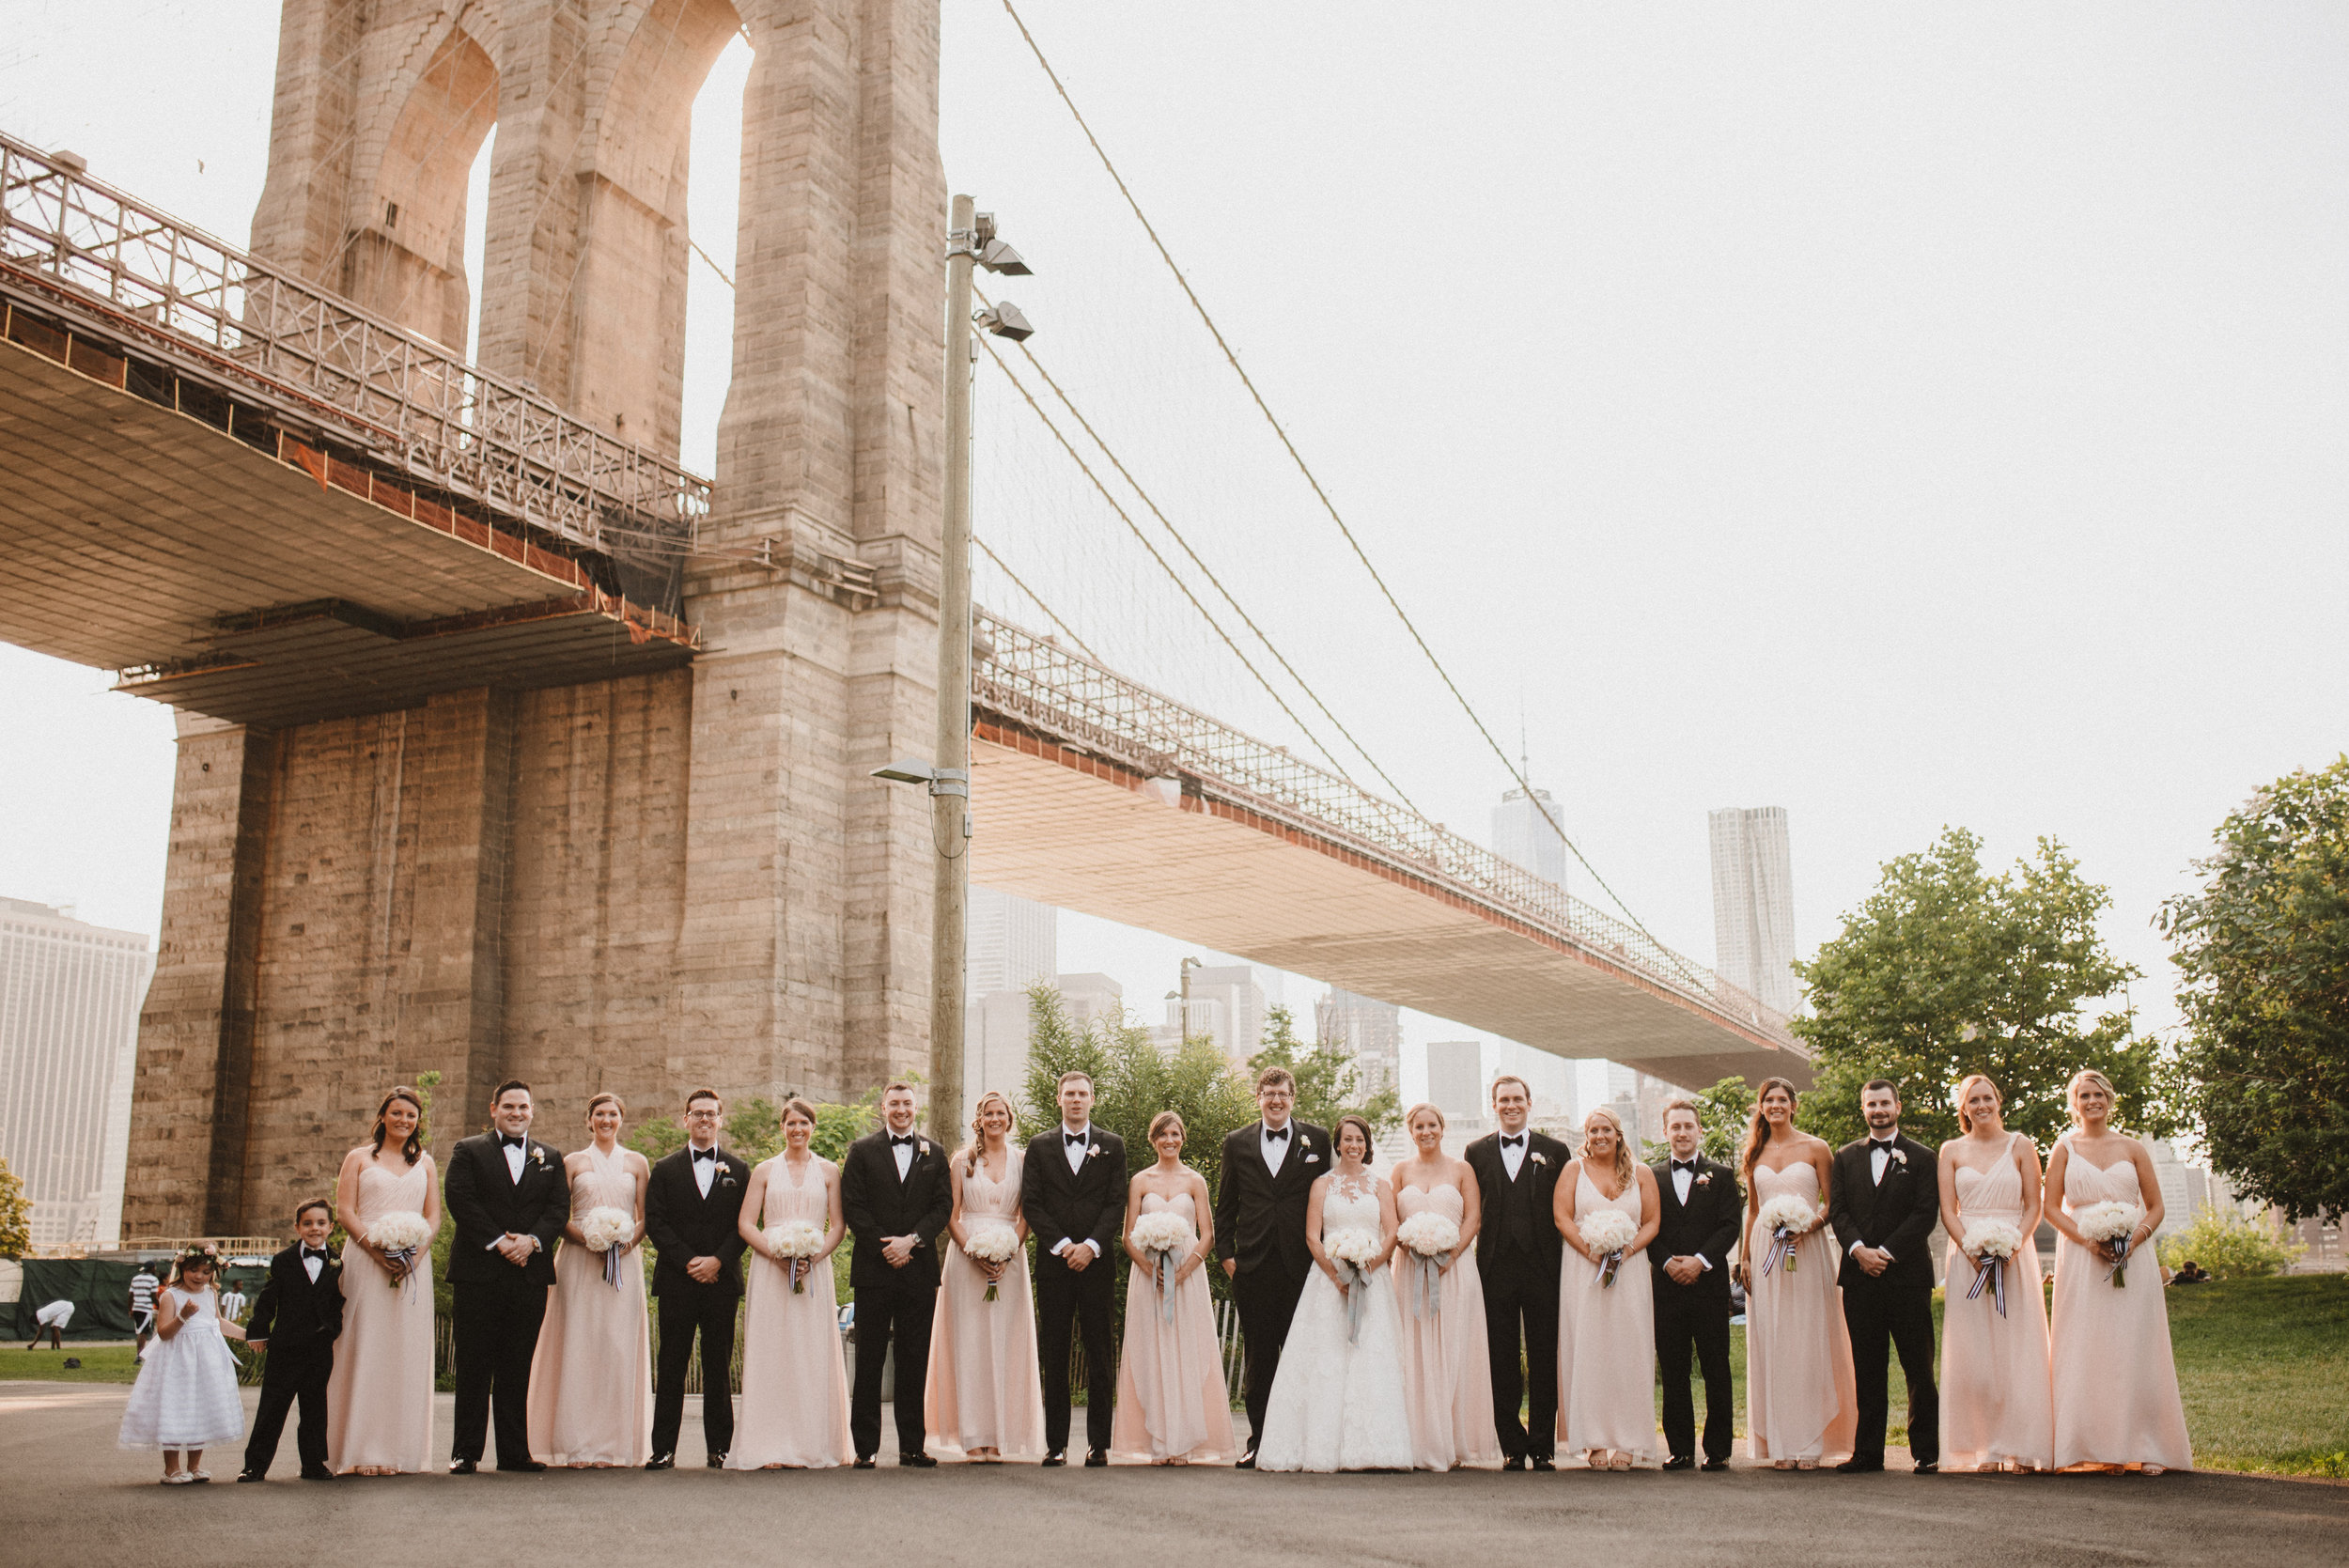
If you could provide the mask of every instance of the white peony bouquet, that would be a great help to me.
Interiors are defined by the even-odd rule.
[[[604,1281],[617,1290],[621,1279],[620,1268],[624,1256],[623,1248],[634,1231],[634,1218],[627,1211],[614,1206],[599,1205],[590,1209],[578,1222],[584,1244],[589,1250],[601,1256]]]
[[[826,1234],[824,1228],[807,1220],[787,1220],[768,1229],[767,1237],[776,1255],[789,1260],[793,1294],[804,1294],[804,1274],[812,1260],[823,1251]]]
[[[434,1231],[419,1212],[397,1211],[381,1216],[369,1228],[366,1240],[383,1254],[392,1270],[391,1284],[397,1289],[412,1278],[417,1254],[430,1246]]]
[[[2144,1217],[2144,1210],[2139,1205],[2117,1201],[2103,1201],[2087,1205],[2073,1214],[2074,1223],[2084,1237],[2092,1242],[2103,1242],[2113,1250],[2116,1260],[2108,1277],[2116,1286],[2125,1288],[2125,1269],[2130,1248],[2130,1238]]]
[[[1323,1234],[1323,1250],[1337,1266],[1341,1280],[1345,1282],[1349,1344],[1358,1341],[1365,1287],[1372,1266],[1379,1260],[1383,1243],[1377,1232],[1359,1227],[1348,1227]]]
[[[2023,1236],[2017,1225],[2000,1219],[1979,1219],[1968,1224],[1961,1240],[1962,1250],[1977,1259],[1975,1279],[1966,1299],[1978,1299],[1986,1284],[1992,1289],[1994,1302],[2000,1316],[2006,1315],[2006,1284],[2005,1270],[2009,1261],[2023,1245]]]
[[[977,1262],[992,1265],[1006,1264],[1020,1250],[1020,1243],[1016,1231],[1011,1225],[999,1222],[981,1223],[972,1229],[963,1249],[966,1255]],[[984,1299],[991,1302],[999,1299],[999,1282],[989,1280]]]
[[[1636,1238],[1638,1226],[1628,1215],[1613,1208],[1602,1208],[1577,1221],[1585,1241],[1602,1254],[1598,1282],[1602,1288],[1611,1288],[1619,1271],[1625,1252]]]
[[[1193,1238],[1190,1229],[1175,1212],[1160,1211],[1141,1215],[1128,1235],[1135,1250],[1151,1255],[1154,1261],[1154,1280],[1159,1297],[1161,1321],[1174,1322],[1174,1301],[1171,1289],[1178,1263],[1177,1254],[1191,1245]]]
[[[1439,1314],[1440,1307],[1440,1283],[1442,1272],[1460,1244],[1458,1225],[1445,1215],[1430,1210],[1412,1215],[1399,1223],[1397,1242],[1412,1254],[1417,1273],[1416,1288],[1412,1292],[1414,1315],[1422,1319]]]
[[[1762,1273],[1767,1276],[1781,1260],[1791,1275],[1797,1267],[1797,1244],[1802,1235],[1817,1226],[1821,1217],[1815,1204],[1795,1194],[1783,1194],[1763,1203],[1757,1212],[1756,1228],[1772,1237]]]

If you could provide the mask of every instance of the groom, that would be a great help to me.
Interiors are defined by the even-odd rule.
[[[1937,1473],[1938,1413],[1931,1295],[1934,1281],[1929,1238],[1939,1219],[1936,1151],[1900,1133],[1901,1100],[1891,1080],[1875,1078],[1862,1086],[1860,1109],[1870,1135],[1840,1149],[1833,1157],[1829,1221],[1845,1253],[1839,1281],[1854,1361],[1859,1414],[1852,1458],[1837,1467],[1845,1472],[1882,1471],[1889,1401],[1888,1351],[1896,1346],[1909,1390],[1908,1442],[1917,1473]]]
[[[1257,1090],[1261,1122],[1234,1130],[1224,1140],[1214,1224],[1215,1241],[1239,1314],[1246,1354],[1245,1402],[1250,1426],[1247,1450],[1237,1467],[1253,1468],[1269,1397],[1289,1327],[1313,1263],[1307,1241],[1308,1201],[1315,1178],[1331,1170],[1330,1137],[1324,1128],[1292,1121],[1296,1086],[1289,1071],[1274,1065],[1260,1073]]]
[[[494,1393],[497,1467],[502,1470],[541,1471],[529,1453],[526,1405],[532,1362],[553,1279],[552,1248],[568,1221],[572,1203],[560,1152],[527,1136],[534,1115],[530,1087],[520,1080],[507,1080],[492,1095],[492,1131],[459,1141],[452,1151],[443,1183],[444,1203],[456,1224],[447,1270],[454,1296],[455,1431],[450,1474],[473,1474],[483,1456]]]
[[[1668,1452],[1665,1470],[1688,1469],[1696,1464],[1696,1431],[1688,1372],[1692,1347],[1703,1373],[1706,1394],[1703,1470],[1726,1470],[1733,1440],[1729,1259],[1739,1234],[1742,1200],[1735,1171],[1702,1155],[1702,1126],[1695,1101],[1674,1097],[1663,1114],[1670,1158],[1651,1168],[1657,1179],[1659,1215],[1658,1233],[1646,1250],[1652,1269],[1654,1341],[1663,1388],[1662,1422]]]
[[[1483,1217],[1476,1255],[1483,1289],[1495,1421],[1507,1471],[1553,1469],[1559,1381],[1558,1355],[1563,1241],[1552,1216],[1556,1181],[1573,1156],[1563,1141],[1528,1127],[1532,1095],[1521,1078],[1496,1077],[1489,1094],[1500,1130],[1471,1141],[1463,1154],[1478,1180]],[[1525,1422],[1520,1424],[1520,1397],[1531,1382]]]
[[[1071,1413],[1069,1384],[1071,1324],[1081,1327],[1088,1392],[1086,1467],[1106,1467],[1115,1397],[1115,1264],[1110,1259],[1121,1232],[1128,1177],[1124,1144],[1118,1135],[1090,1124],[1095,1090],[1087,1073],[1072,1071],[1062,1074],[1056,1094],[1063,1122],[1029,1141],[1022,1166],[1020,1207],[1036,1243],[1035,1283],[1048,1467],[1065,1465]]]
[[[926,1452],[926,1376],[941,1267],[937,1242],[950,1217],[952,1194],[946,1157],[937,1144],[915,1130],[918,1109],[913,1086],[902,1080],[887,1084],[881,1097],[882,1128],[852,1143],[841,1166],[841,1196],[845,1220],[855,1240],[851,1262],[857,1350],[850,1423],[855,1469],[874,1468],[880,1439],[880,1386],[885,1360],[894,1339],[894,1430],[901,1467],[928,1468],[938,1462]]]

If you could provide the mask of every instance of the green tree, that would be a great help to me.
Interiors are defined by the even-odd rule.
[[[2151,1096],[2156,1055],[2152,1042],[2132,1037],[2130,1011],[2096,1008],[2141,972],[2107,951],[2096,926],[2110,900],[2107,889],[2085,880],[2060,842],[2042,837],[2034,856],[1994,877],[1980,864],[1981,840],[1964,829],[1948,828],[1930,848],[1886,863],[1878,886],[1811,961],[1797,963],[1812,1012],[1791,1024],[1812,1051],[1816,1086],[1802,1097],[1800,1125],[1837,1144],[1862,1135],[1859,1088],[1869,1078],[1887,1077],[1901,1085],[1905,1129],[1929,1144],[1957,1132],[1950,1096],[1959,1079],[1977,1071],[1991,1077],[2004,1098],[2007,1125],[2046,1144],[2069,1125],[2062,1091],[2075,1071],[2092,1066],[2107,1074],[2121,1096],[2121,1113],[2147,1130],[2164,1131],[2166,1122]]]
[[[1702,1129],[1701,1157],[1735,1166],[1750,1119],[1756,1095],[1754,1089],[1742,1076],[1720,1079],[1710,1088],[1689,1096],[1696,1102]],[[1651,1164],[1665,1159],[1670,1152],[1669,1141],[1646,1141],[1642,1158]]]
[[[2221,1210],[2207,1204],[2198,1207],[2190,1223],[2160,1240],[2156,1252],[2161,1263],[2174,1270],[2190,1259],[2217,1279],[2261,1278],[2282,1272],[2306,1250],[2305,1245],[2290,1241],[2268,1213],[2252,1219],[2233,1210]]]
[[[2177,996],[2186,1029],[2170,1074],[2181,1117],[2242,1191],[2297,1218],[2349,1210],[2349,755],[2318,772],[2295,771],[2261,791],[2220,824],[2216,853],[2193,864],[2207,878],[2201,891],[2167,901],[2159,919],[2185,981]]]
[[[1161,1053],[1144,1028],[1129,1018],[1097,1019],[1081,1030],[1072,1023],[1057,988],[1042,982],[1030,989],[1030,1064],[1023,1112],[1028,1134],[1058,1125],[1057,1081],[1066,1071],[1083,1071],[1092,1078],[1097,1094],[1093,1121],[1124,1140],[1129,1176],[1157,1158],[1146,1139],[1149,1122],[1168,1109],[1183,1116],[1186,1129],[1186,1161],[1203,1173],[1213,1191],[1219,1180],[1223,1136],[1255,1117],[1252,1090],[1208,1038],[1189,1037],[1171,1052]]]
[[[22,1258],[30,1251],[29,1224],[32,1204],[25,1193],[23,1182],[9,1168],[5,1157],[0,1157],[0,1258]]]
[[[1259,1052],[1249,1059],[1250,1117],[1253,1119],[1252,1082],[1268,1067],[1280,1066],[1289,1069],[1298,1086],[1294,1114],[1301,1121],[1330,1128],[1344,1114],[1360,1114],[1381,1135],[1401,1121],[1399,1093],[1392,1087],[1363,1095],[1361,1076],[1350,1053],[1336,1045],[1305,1046],[1295,1034],[1292,1016],[1287,1008],[1276,1006],[1269,1011]]]

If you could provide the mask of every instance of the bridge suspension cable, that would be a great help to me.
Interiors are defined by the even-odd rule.
[[[1629,923],[1660,950],[1671,953],[1644,925],[1585,856],[1471,705],[1386,582],[1239,360],[1093,131],[1011,0],[1003,0],[1003,8],[1170,272],[1255,406],[1401,624],[1484,741],[1558,838]]]

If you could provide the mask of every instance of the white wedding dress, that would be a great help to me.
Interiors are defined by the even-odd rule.
[[[1399,1309],[1384,1265],[1354,1291],[1363,1296],[1359,1337],[1349,1343],[1346,1301],[1317,1265],[1307,1280],[1283,1346],[1255,1455],[1260,1471],[1411,1469],[1414,1456],[1401,1365]],[[1345,1194],[1333,1177],[1322,1203],[1323,1235],[1350,1228],[1380,1230],[1380,1204],[1375,1180],[1357,1195]]]

